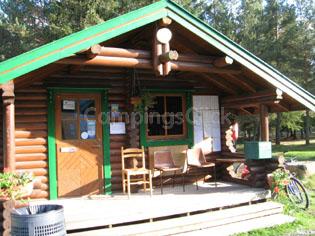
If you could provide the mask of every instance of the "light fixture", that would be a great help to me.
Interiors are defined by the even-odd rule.
[[[163,44],[169,43],[170,39],[171,41],[172,36],[172,32],[167,28],[162,28],[158,30],[156,36],[158,41]]]
[[[279,100],[283,99],[282,94],[283,96],[283,91],[278,88],[276,90],[276,95],[277,95],[276,99]]]

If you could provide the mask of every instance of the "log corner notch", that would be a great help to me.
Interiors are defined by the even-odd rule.
[[[14,105],[15,98],[14,89],[14,85],[13,81],[9,81],[1,86],[2,88],[2,99],[4,107],[4,119],[6,130],[5,128],[4,137],[4,171],[9,172],[14,172],[15,170],[15,103]]]
[[[153,32],[152,55],[152,59],[153,67],[154,71],[157,76],[167,76],[171,71],[171,60],[177,60],[178,58],[178,53],[175,51],[171,51],[170,48],[170,43],[169,43],[172,37],[172,32],[167,28],[172,22],[173,21],[169,18],[167,17],[163,17],[157,24],[155,24]]]

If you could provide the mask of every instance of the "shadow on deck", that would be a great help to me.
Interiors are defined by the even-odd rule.
[[[269,191],[263,189],[253,188],[246,186],[233,183],[219,182],[216,188],[213,182],[207,183],[199,184],[198,192],[195,185],[187,185],[184,193],[182,189],[182,186],[178,185],[173,188],[170,186],[165,187],[163,196],[160,193],[160,188],[155,188],[152,198],[148,192],[133,193],[129,200],[127,195],[120,194],[114,194],[110,196],[105,195],[89,196],[80,198],[64,199],[55,200],[49,202],[64,205],[67,231],[72,232],[90,229],[112,227],[143,222],[150,222],[168,218],[174,218],[180,216],[235,207],[243,205],[248,205],[252,203],[265,201],[270,195]]]

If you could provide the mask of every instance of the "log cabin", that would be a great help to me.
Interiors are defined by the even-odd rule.
[[[269,141],[269,127],[268,114],[274,112],[283,112],[309,109],[315,112],[315,97],[310,93],[272,67],[213,28],[200,20],[175,3],[169,0],[162,0],[145,7],[75,33],[0,63],[0,81],[2,90],[0,115],[1,127],[0,171],[32,172],[36,177],[35,188],[31,197],[53,199],[94,194],[110,194],[114,191],[121,191],[121,147],[145,147],[149,166],[152,167],[152,154],[155,150],[170,149],[174,154],[175,161],[180,164],[183,160],[182,150],[199,144],[211,136],[212,143],[208,158],[216,159],[217,163],[223,166],[238,161],[244,161],[244,155],[230,152],[225,142],[225,130],[229,126],[227,113],[252,115],[260,113],[261,133],[261,141]],[[254,186],[263,186],[265,173],[254,175],[250,184]],[[253,166],[263,166],[266,170],[267,161],[257,161]],[[167,125],[173,118],[173,126]]]

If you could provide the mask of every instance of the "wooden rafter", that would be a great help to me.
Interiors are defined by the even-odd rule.
[[[224,77],[227,79],[229,79],[230,82],[236,84],[240,87],[247,92],[254,93],[256,93],[257,92],[254,86],[244,80],[245,79],[239,78],[243,76],[241,74],[236,76],[237,75],[230,74],[221,75]]]
[[[217,77],[206,74],[202,73],[204,74],[199,74],[197,75],[209,81],[226,92],[230,94],[236,95],[237,93],[238,92],[233,89],[223,81],[222,80],[217,78]]]
[[[15,85],[16,89],[24,87],[35,82],[39,81],[44,78],[48,76],[52,73],[62,69],[67,66],[65,65],[61,65],[51,64],[47,66],[31,72],[21,77],[16,80]]]

